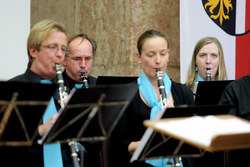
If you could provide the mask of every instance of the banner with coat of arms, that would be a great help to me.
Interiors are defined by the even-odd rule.
[[[228,75],[228,79],[237,79],[241,77],[246,75],[250,75],[250,0],[180,0],[180,54],[181,76],[181,81],[183,84],[186,80],[186,77],[189,65],[191,61],[193,50],[195,45],[198,40],[204,37],[209,36],[216,37],[221,43],[223,48],[225,61]]]

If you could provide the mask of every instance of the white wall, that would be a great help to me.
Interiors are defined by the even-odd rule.
[[[28,58],[26,48],[26,44],[30,28],[30,0],[0,0],[0,20],[1,24],[0,29],[0,58],[1,58],[0,63],[0,80],[7,80],[17,75],[24,73],[28,62]]]

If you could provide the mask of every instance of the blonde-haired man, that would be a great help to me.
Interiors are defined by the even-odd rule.
[[[28,67],[24,73],[13,78],[9,81],[30,82],[41,83],[48,82],[52,82],[53,79],[56,78],[56,72],[55,68],[56,64],[62,65],[64,60],[67,46],[67,35],[65,27],[61,24],[55,21],[46,19],[39,22],[34,25],[31,30],[28,38],[27,45],[27,50],[29,58]],[[52,158],[53,162],[43,161],[43,152],[42,146],[36,146],[29,148],[17,148],[14,153],[12,149],[7,148],[5,152],[1,153],[5,157],[2,157],[2,161],[0,166],[14,166],[18,162],[20,166],[49,166],[46,164],[50,164],[53,166],[61,166],[63,165],[60,144],[57,148],[58,153],[60,157],[60,163],[57,158],[53,159]],[[50,104],[51,108],[46,110],[45,114],[47,118],[44,117],[44,124],[40,125],[37,130],[39,139],[44,134],[48,128],[53,123],[57,116],[54,102],[52,97]]]

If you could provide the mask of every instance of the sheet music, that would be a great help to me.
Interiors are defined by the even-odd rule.
[[[174,135],[205,146],[210,146],[213,137],[217,135],[230,134],[250,133],[250,123],[241,120],[236,118],[224,119],[218,118],[214,116],[208,116],[204,117],[198,116],[194,116],[192,117],[179,120],[156,122],[155,127],[170,133]]]

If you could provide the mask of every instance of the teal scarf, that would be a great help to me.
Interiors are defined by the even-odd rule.
[[[61,145],[58,143],[54,143],[56,144],[47,144],[43,145],[44,163],[44,167],[63,167],[63,163],[61,149]],[[53,114],[57,113],[56,107],[55,104],[53,97],[52,97],[43,117],[43,123],[47,122]],[[53,82],[46,80],[41,80],[40,82],[44,84],[50,84]]]
[[[139,86],[139,89],[145,99],[149,105],[152,109],[151,108],[150,120],[153,120],[155,115],[158,111],[162,109],[161,101],[158,102],[157,99],[156,94],[153,87],[151,83],[143,71],[141,75],[137,80],[137,82]],[[165,87],[165,89],[167,96],[166,98],[168,98],[169,95],[171,90],[171,81],[167,75],[166,72],[163,79]]]
[[[204,81],[202,77],[198,74],[197,75],[197,82],[202,81]]]
[[[162,108],[161,101],[159,102],[157,101],[157,97],[153,87],[151,83],[143,71],[142,73],[138,79],[137,82],[139,86],[139,89],[145,99],[149,105],[152,109],[151,110],[150,116],[150,120],[153,120],[157,112],[161,110]],[[155,167],[167,167],[166,163],[169,162],[167,161],[173,162],[173,158],[171,159],[166,158],[164,159],[146,160],[146,163],[153,165]],[[167,95],[167,99],[169,95],[171,90],[171,81],[167,74],[165,73],[163,80],[165,86],[165,90]]]

